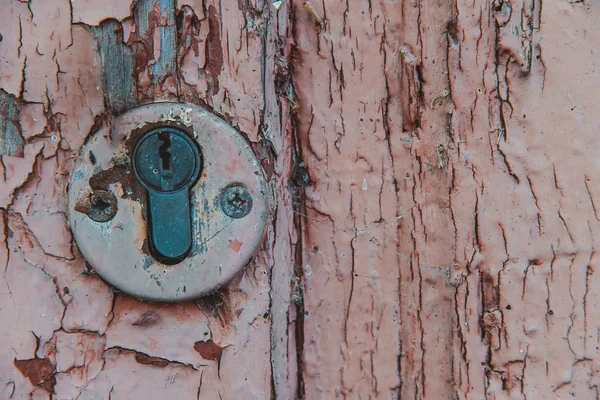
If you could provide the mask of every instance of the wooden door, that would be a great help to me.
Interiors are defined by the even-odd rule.
[[[365,399],[597,398],[600,367],[600,275],[596,273],[600,223],[596,207],[600,193],[600,109],[596,89],[600,84],[600,6],[594,1],[490,0],[273,1],[151,0],[0,0],[0,265],[3,271],[0,310],[0,398],[5,399],[309,399],[332,398]],[[262,247],[241,275],[226,287],[195,302],[150,305],[113,290],[87,266],[73,241],[66,217],[65,187],[71,166],[87,137],[110,119],[135,106],[164,99],[200,104],[228,121],[248,139],[266,170],[278,201]]]

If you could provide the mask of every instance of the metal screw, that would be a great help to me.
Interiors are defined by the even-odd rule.
[[[88,217],[97,222],[105,222],[111,220],[115,215],[117,211],[117,201],[115,195],[109,191],[97,190],[91,194],[89,199],[90,203],[90,207],[89,212],[86,213]]]
[[[243,218],[250,213],[253,203],[251,194],[246,187],[240,184],[233,184],[224,188],[222,192],[220,201],[223,212],[228,216],[235,219]]]

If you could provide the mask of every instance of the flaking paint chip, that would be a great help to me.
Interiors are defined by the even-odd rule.
[[[236,252],[238,252],[243,244],[244,243],[240,242],[236,239],[232,240],[229,240],[229,245],[227,246]]]

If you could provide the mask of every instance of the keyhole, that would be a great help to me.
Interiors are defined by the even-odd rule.
[[[161,143],[159,150],[159,155],[161,159],[162,165],[162,170],[167,171],[171,169],[171,163],[170,142],[170,133],[162,131],[158,133],[158,138]]]
[[[134,166],[137,178],[147,191],[146,219],[150,243],[150,249],[154,258],[165,264],[176,264],[186,257],[191,250],[193,240],[192,213],[193,206],[191,202],[190,189],[198,179],[202,168],[202,159],[200,150],[194,140],[187,133],[175,128],[165,126],[157,128],[147,133],[138,141],[134,150]]]

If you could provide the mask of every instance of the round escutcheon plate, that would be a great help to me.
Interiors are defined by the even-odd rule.
[[[114,119],[94,133],[83,147],[70,176],[68,192],[70,225],[77,245],[86,260],[102,278],[124,292],[145,300],[170,302],[193,299],[209,293],[224,285],[244,268],[261,243],[269,213],[271,194],[261,166],[249,145],[242,136],[223,120],[196,105],[174,103],[155,103],[133,109]],[[148,192],[136,177],[133,154],[137,142],[147,134],[160,127],[173,128],[189,137],[196,143],[201,154],[202,166],[198,180],[188,189],[192,242],[191,249],[185,258],[175,263],[158,261],[153,255],[150,233],[153,214],[148,212]],[[163,215],[176,214],[177,210],[158,210]]]

